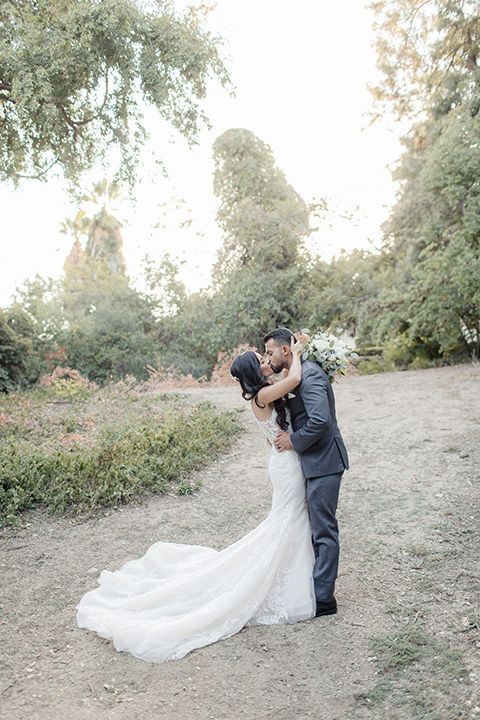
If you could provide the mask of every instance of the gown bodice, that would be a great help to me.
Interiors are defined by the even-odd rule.
[[[257,423],[261,430],[265,435],[269,441],[273,443],[276,435],[280,432],[283,432],[277,422],[277,412],[274,406],[272,412],[268,420],[261,421],[254,416]],[[287,408],[287,423],[288,427],[287,432],[292,432],[290,413]]]

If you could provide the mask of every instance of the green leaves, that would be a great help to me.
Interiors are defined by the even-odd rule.
[[[80,173],[91,168],[97,159],[103,160],[109,148],[118,147],[122,156],[118,177],[133,185],[139,150],[146,137],[142,114],[143,103],[151,106],[193,144],[204,119],[198,102],[205,97],[208,79],[215,76],[224,86],[228,83],[228,76],[219,55],[216,41],[202,25],[202,9],[191,9],[185,14],[175,13],[173,4],[165,0],[159,0],[146,10],[135,0],[58,0],[53,4],[48,0],[3,2],[0,29],[0,180],[10,180],[17,184],[23,176],[43,178],[55,164],[72,185],[77,185]]]
[[[464,0],[405,0],[401,2],[386,0],[375,3],[378,65],[384,78],[373,91],[379,108],[386,109],[402,120],[413,120],[415,124],[404,141],[405,151],[394,177],[399,181],[399,198],[385,227],[385,272],[383,285],[371,306],[366,306],[362,333],[367,342],[386,345],[385,357],[402,366],[462,355],[466,352],[476,358],[480,349],[480,303],[478,274],[480,258],[480,122],[480,9],[478,4]]]
[[[452,109],[462,103],[468,103],[471,110],[478,104],[480,81],[478,62],[480,51],[480,10],[477,3],[472,3],[467,0],[406,0],[402,2],[388,0],[371,4],[376,16],[376,34],[377,66],[383,74],[383,79],[371,89],[380,115],[382,109],[394,114],[400,119],[407,118],[417,121],[419,116],[430,121],[448,113]]]

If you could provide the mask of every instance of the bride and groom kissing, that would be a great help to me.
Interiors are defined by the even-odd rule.
[[[271,509],[266,519],[243,537],[223,550],[157,541],[140,560],[131,561],[115,572],[102,571],[97,588],[85,594],[78,605],[77,624],[113,641],[114,647],[151,662],[179,659],[191,651],[232,635],[249,625],[294,622],[336,613],[337,605],[334,593],[339,554],[336,508],[342,474],[348,467],[348,456],[336,421],[335,402],[331,382],[321,367],[314,362],[302,360],[303,348],[289,329],[279,328],[265,335],[265,355],[249,350],[236,357],[231,367],[231,374],[240,384],[243,398],[249,401],[259,429],[270,443],[269,475],[273,488]],[[274,383],[270,378],[281,373],[282,377]]]

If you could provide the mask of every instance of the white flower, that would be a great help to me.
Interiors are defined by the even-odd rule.
[[[312,344],[319,352],[327,351],[330,350],[330,345],[328,341],[328,340],[321,338],[314,337]]]

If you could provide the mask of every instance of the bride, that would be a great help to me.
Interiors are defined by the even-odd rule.
[[[159,542],[151,546],[142,558],[128,562],[116,572],[102,571],[99,580],[99,587],[85,594],[78,605],[77,624],[112,641],[117,651],[126,651],[150,663],[184,657],[188,652],[239,632],[245,625],[268,624],[305,620],[316,615],[312,576],[313,556],[310,527],[305,497],[305,482],[298,455],[292,450],[278,452],[272,444],[279,429],[287,430],[290,424],[284,397],[300,383],[302,346],[292,339],[293,362],[287,376],[274,384],[269,379],[274,371],[259,353],[248,351],[236,357],[231,367],[232,376],[240,382],[243,398],[249,400],[258,425],[272,446],[269,468],[273,489],[272,506],[269,515],[260,525],[238,541],[221,551],[205,547]]]

